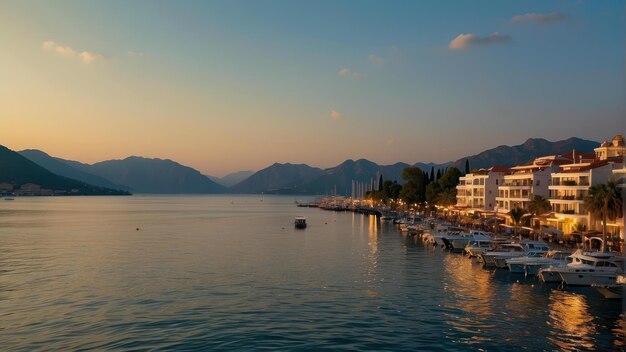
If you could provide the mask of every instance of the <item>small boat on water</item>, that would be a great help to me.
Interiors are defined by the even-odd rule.
[[[545,268],[539,271],[539,279],[545,282],[557,281],[569,285],[581,286],[602,285],[612,285],[616,284],[618,275],[622,273],[621,269],[623,258],[617,257],[613,253],[593,252],[585,252],[579,249],[570,256],[571,262],[565,265]]]
[[[452,237],[447,240],[450,242],[450,247],[453,252],[463,252],[465,248],[470,242],[475,241],[492,241],[491,236],[487,233],[482,231],[476,230],[472,230],[468,232],[461,232],[458,237]]]
[[[295,217],[294,222],[295,228],[302,229],[306,228],[307,227],[306,218],[301,216],[297,216],[299,217]]]
[[[559,266],[567,263],[567,259],[571,254],[571,252],[550,250],[546,253],[536,252],[537,251],[530,252],[525,256],[508,259],[506,261],[507,265],[512,273],[523,273],[528,276],[537,275],[540,269],[544,268],[544,267]]]
[[[468,255],[470,259],[471,258],[477,257],[481,254],[494,249],[494,244],[491,238],[487,239],[479,240],[474,240],[470,241],[464,249],[464,253]]]
[[[508,268],[506,260],[517,257],[528,256],[529,253],[534,252],[533,256],[540,256],[549,251],[547,243],[540,241],[522,241],[518,243],[510,243],[504,244],[492,251],[480,254],[482,261],[481,261],[485,267]]]

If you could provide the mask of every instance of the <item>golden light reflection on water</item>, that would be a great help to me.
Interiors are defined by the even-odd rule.
[[[492,307],[492,303],[495,298],[495,292],[492,285],[492,272],[473,269],[472,261],[463,256],[451,255],[444,255],[444,261],[445,275],[444,288],[451,294],[453,299],[448,300],[444,306],[449,309],[459,310],[464,313],[451,315],[447,321],[454,329],[463,334],[472,334],[461,342],[471,344],[494,340],[485,331],[498,327],[491,321],[494,314]]]
[[[557,346],[563,350],[570,351],[584,349],[591,350],[595,350],[597,346],[594,339],[597,329],[592,316],[589,311],[589,307],[584,296],[565,291],[553,290],[550,295],[549,300],[549,318],[548,325],[552,326],[550,340]]]
[[[369,222],[368,233],[369,240],[368,243],[370,247],[371,253],[373,255],[377,255],[378,251],[378,233],[379,229],[378,226],[378,222],[375,215],[370,215],[368,218]]]
[[[626,346],[626,313],[621,313],[620,317],[616,323],[614,328],[611,330],[616,338],[614,341],[614,346],[624,349]]]

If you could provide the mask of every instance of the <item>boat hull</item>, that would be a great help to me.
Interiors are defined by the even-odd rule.
[[[607,285],[612,285],[616,284],[617,274],[614,272],[583,271],[559,271],[558,273],[565,284],[575,286]]]

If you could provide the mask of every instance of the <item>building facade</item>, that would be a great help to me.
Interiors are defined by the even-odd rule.
[[[481,169],[476,172],[467,174],[459,178],[459,184],[457,187],[457,208],[464,208],[470,210],[488,212],[494,211],[496,204],[496,196],[498,192],[498,187],[503,181],[504,177],[509,170],[509,168],[499,166],[495,166],[488,169]]]
[[[498,194],[496,198],[497,213],[504,216],[510,212],[513,208],[526,208],[535,195],[542,196],[548,198],[549,194],[548,187],[550,183],[552,173],[558,171],[560,165],[573,162],[571,159],[561,156],[548,156],[535,159],[532,163],[512,167],[510,173],[504,177],[503,183],[498,187]]]

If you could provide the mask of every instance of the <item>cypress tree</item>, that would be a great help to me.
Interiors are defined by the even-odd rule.
[[[469,174],[470,172],[469,160],[467,159],[466,158],[465,167],[465,174]]]
[[[379,179],[378,185],[378,189],[380,192],[383,188],[383,178],[382,174],[380,174]]]
[[[432,166],[431,169],[430,177],[429,179],[429,183],[435,181],[435,177],[434,166]]]
[[[442,174],[441,169],[438,169],[437,172],[436,176],[435,181],[439,180]]]

